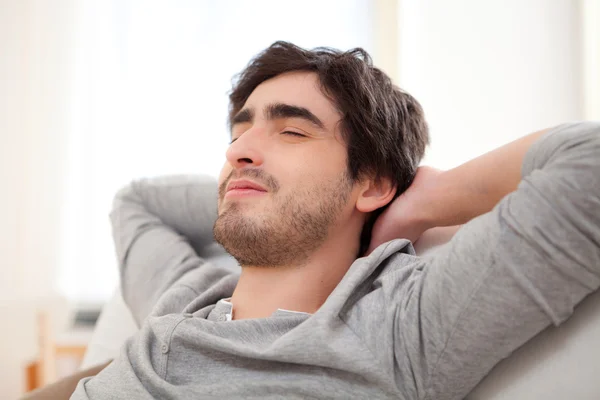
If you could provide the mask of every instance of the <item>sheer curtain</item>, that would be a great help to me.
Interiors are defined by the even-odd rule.
[[[255,54],[277,40],[286,40],[305,47],[328,46],[344,49],[360,46],[372,52],[372,9],[369,0],[306,0],[301,3],[269,0],[185,1],[128,1],[118,0],[99,2],[89,0],[78,3],[77,18],[78,24],[74,49],[67,170],[68,174],[64,202],[61,261],[58,285],[60,292],[72,300],[85,303],[98,303],[110,296],[119,281],[112,244],[108,216],[113,195],[119,188],[135,178],[174,173],[204,173],[217,176],[229,141],[226,128],[227,96],[233,76],[240,71]]]

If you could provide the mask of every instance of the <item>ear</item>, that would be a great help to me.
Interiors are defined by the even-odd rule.
[[[368,213],[386,205],[393,199],[396,192],[396,187],[394,186],[389,178],[382,178],[378,180],[372,179],[365,179],[362,185],[356,204],[356,208],[361,212]]]

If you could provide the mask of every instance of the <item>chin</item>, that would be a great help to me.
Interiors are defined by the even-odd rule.
[[[255,208],[245,204],[241,204],[241,202],[228,202],[223,204],[218,211],[218,218],[225,222],[229,224],[237,224],[250,221],[254,221],[256,216],[259,214]]]

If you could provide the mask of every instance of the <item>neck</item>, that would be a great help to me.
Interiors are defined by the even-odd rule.
[[[268,317],[278,309],[311,313],[316,312],[328,297],[341,280],[355,259],[358,252],[358,242],[356,238],[348,237],[351,230],[346,230],[345,234],[340,232],[328,236],[332,239],[327,241],[316,250],[307,262],[275,267],[249,266],[242,266],[242,273],[231,299],[234,308],[233,313],[233,319],[262,318]],[[355,246],[348,246],[348,243],[355,243]]]

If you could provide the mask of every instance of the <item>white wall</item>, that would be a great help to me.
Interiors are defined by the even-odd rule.
[[[424,162],[442,168],[450,168],[524,134],[563,122],[583,118],[583,102],[581,72],[579,2],[571,0],[452,0],[401,0],[400,21],[400,85],[416,97],[423,104],[431,129],[433,143]]]
[[[35,311],[41,299],[51,297],[58,260],[56,234],[60,216],[64,132],[66,122],[64,108],[67,104],[68,88],[66,84],[69,68],[66,41],[71,40],[73,0],[47,2],[40,0],[0,0],[0,189],[0,310],[3,317],[3,332],[0,340],[0,399],[18,398],[24,384],[22,372],[24,364],[36,355]]]
[[[71,0],[61,0],[50,3],[38,0],[0,0],[0,186],[3,194],[0,199],[0,299],[10,298],[14,294],[34,293],[44,295],[51,290],[57,261],[56,228],[59,223],[62,191],[65,148],[68,114],[65,109],[68,105],[69,46],[64,43],[71,40],[72,17],[73,5]]]
[[[11,293],[16,276],[16,271],[9,265],[15,265],[19,263],[17,248],[18,215],[20,211],[20,203],[22,198],[22,188],[18,182],[19,176],[18,172],[23,170],[22,158],[24,153],[23,134],[24,130],[23,123],[24,118],[23,111],[24,96],[19,87],[23,86],[22,82],[16,78],[25,61],[21,45],[22,41],[13,39],[19,34],[18,26],[23,23],[24,16],[21,8],[18,3],[4,0],[1,4],[0,13],[0,144],[0,186],[2,190],[0,198],[0,293]]]
[[[24,152],[23,134],[24,130],[23,123],[24,118],[23,111],[24,96],[19,87],[23,86],[21,81],[16,78],[24,63],[24,56],[20,40],[15,40],[24,19],[24,11],[21,6],[15,2],[3,1],[0,5],[0,188],[2,189],[0,197],[0,309],[4,318],[10,318],[18,315],[20,310],[12,304],[11,297],[15,297],[14,282],[19,280],[19,270],[13,267],[20,264],[18,229],[23,195],[19,172],[24,169],[22,160]],[[11,353],[11,345],[1,345],[2,355],[0,366],[0,398],[11,393],[14,399],[22,379],[15,369],[18,365],[18,358]],[[0,343],[15,340],[15,334],[10,330],[1,337]],[[8,385],[8,389],[2,389]],[[22,321],[18,318],[17,323]]]
[[[580,14],[582,22],[583,73],[584,105],[584,119],[600,120],[600,1],[596,0],[581,0]]]

